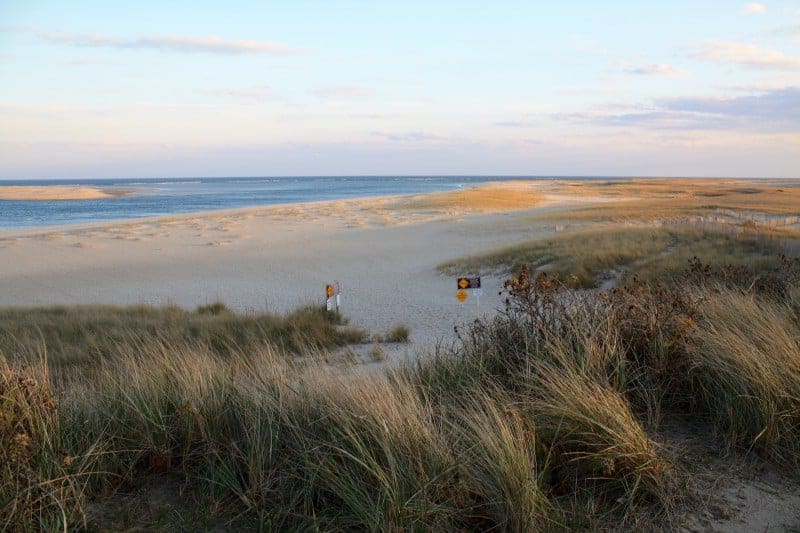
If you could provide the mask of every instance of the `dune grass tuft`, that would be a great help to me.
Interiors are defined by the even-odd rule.
[[[38,360],[41,352],[46,351],[49,363],[54,366],[94,367],[101,361],[135,349],[140,346],[160,345],[167,346],[195,345],[208,347],[218,354],[258,351],[268,344],[295,354],[365,341],[368,337],[365,331],[345,325],[346,321],[338,313],[330,313],[321,308],[307,306],[283,316],[266,313],[256,314],[242,314],[231,311],[220,302],[189,311],[175,306],[155,307],[142,305],[129,307],[87,306],[33,308],[12,308],[0,310],[0,354],[27,354],[31,360]]]

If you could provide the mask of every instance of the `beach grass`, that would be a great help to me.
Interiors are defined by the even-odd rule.
[[[233,312],[222,302],[214,302],[189,311],[174,305],[159,307],[143,305],[127,307],[101,306],[60,306],[40,308],[10,308],[0,310],[0,354],[26,354],[29,360],[36,361],[45,353],[51,367],[71,366],[85,368],[95,366],[104,360],[114,359],[139,347],[159,344],[173,348],[180,346],[201,346],[221,355],[237,353],[256,352],[268,345],[295,355],[313,350],[318,351],[365,341],[370,337],[366,331],[346,325],[346,321],[340,314],[328,312],[321,307],[307,306],[285,315]]]
[[[595,287],[605,278],[615,275],[635,276],[647,280],[665,279],[684,271],[693,257],[706,264],[726,264],[751,267],[754,271],[775,265],[778,257],[784,250],[783,240],[759,232],[747,231],[713,231],[686,226],[648,227],[617,226],[575,231],[556,235],[552,237],[508,246],[482,254],[454,259],[438,265],[440,271],[449,275],[498,271],[506,273],[517,271],[525,265],[559,274],[577,287]]]
[[[537,220],[563,220],[587,222],[614,222],[633,221],[648,222],[720,214],[740,216],[743,221],[760,214],[779,215],[800,215],[800,186],[793,180],[756,180],[684,179],[650,179],[641,179],[568,181],[558,182],[557,192],[581,199],[590,203],[584,206],[576,205],[571,206],[567,216],[558,212],[537,215]]]
[[[575,291],[553,276],[523,270],[507,282],[508,309],[459,331],[459,344],[380,373],[357,372],[354,366],[332,365],[320,357],[297,357],[348,340],[333,335],[342,319],[311,308],[269,318],[269,328],[216,303],[191,312],[170,308],[69,308],[3,311],[5,334],[0,371],[0,530],[124,529],[202,523],[213,529],[258,530],[394,529],[552,531],[582,528],[670,528],[691,495],[679,457],[663,440],[662,420],[677,416],[711,428],[721,450],[748,450],[784,468],[800,472],[800,291],[800,265],[789,260],[772,285],[747,281],[752,272],[693,268],[666,285],[638,279],[615,289],[593,292]],[[167,500],[182,511],[158,525],[144,519],[136,498],[120,505],[119,495],[177,486],[181,488]],[[74,366],[68,362],[99,343],[86,341],[108,329],[112,351]],[[232,323],[255,329],[261,340],[242,342]],[[291,324],[310,323],[302,344],[292,344]],[[26,324],[40,333],[23,337]]]

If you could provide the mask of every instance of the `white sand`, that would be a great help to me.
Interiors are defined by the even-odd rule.
[[[111,190],[88,186],[63,186],[59,185],[37,186],[14,186],[0,185],[0,200],[35,201],[74,200],[101,199],[117,197],[130,193],[130,191],[117,189]]]
[[[489,209],[461,203],[463,192],[450,205],[442,205],[441,195],[437,195],[437,206],[426,205],[424,210],[398,204],[398,198],[363,199],[246,209],[88,226],[0,232],[0,306],[96,303],[129,304],[144,302],[154,304],[175,303],[188,308],[220,300],[235,308],[284,312],[305,303],[322,303],[325,283],[338,280],[342,287],[342,311],[354,324],[378,333],[400,323],[409,325],[415,348],[429,347],[439,338],[452,339],[453,327],[500,308],[501,278],[486,276],[479,307],[474,294],[463,306],[455,300],[456,279],[438,274],[436,265],[449,259],[549,233],[553,225],[532,225],[523,220],[531,215],[518,200],[508,207],[522,211],[503,213],[500,203]],[[541,201],[541,197],[530,196],[530,206]],[[492,185],[483,192],[496,191]]]

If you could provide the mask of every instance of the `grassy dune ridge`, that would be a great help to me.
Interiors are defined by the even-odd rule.
[[[440,264],[438,269],[446,274],[477,273],[494,270],[515,272],[528,265],[559,274],[577,287],[595,287],[603,276],[612,271],[618,271],[650,281],[681,274],[687,267],[691,259],[696,258],[703,263],[722,264],[750,267],[754,273],[775,267],[784,248],[783,239],[745,229],[737,233],[712,231],[686,226],[648,227],[621,227],[617,226],[575,231],[544,239],[517,244],[474,256],[459,258]]]

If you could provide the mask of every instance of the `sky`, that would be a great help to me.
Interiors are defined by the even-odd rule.
[[[0,179],[217,176],[449,174],[538,175],[800,177],[800,0],[753,3],[732,1],[612,2],[578,1],[286,1],[171,2],[142,0],[136,2],[0,0]]]

